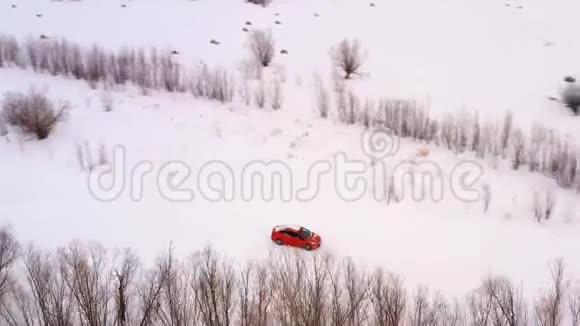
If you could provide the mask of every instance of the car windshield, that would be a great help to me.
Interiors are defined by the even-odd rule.
[[[302,227],[299,232],[301,237],[304,239],[310,238],[310,237],[312,234],[313,233],[309,230],[303,227]]]

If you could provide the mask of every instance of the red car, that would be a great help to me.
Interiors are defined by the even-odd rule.
[[[278,225],[272,229],[271,239],[278,245],[286,245],[298,247],[303,248],[307,250],[311,250],[319,248],[321,243],[321,237],[317,234],[301,226],[295,225]]]

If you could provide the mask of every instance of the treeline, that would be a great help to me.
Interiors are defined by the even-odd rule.
[[[242,266],[236,265],[220,253],[208,247],[193,253],[189,258],[182,260],[175,257],[171,247],[157,259],[153,267],[144,267],[132,250],[108,251],[101,245],[75,242],[52,252],[32,246],[20,246],[10,228],[5,227],[0,230],[0,319],[2,325],[87,325],[94,326],[117,325],[333,325],[379,325],[384,326],[407,325],[475,325],[479,326],[504,325],[577,325],[580,320],[580,295],[573,292],[562,261],[555,261],[551,268],[551,281],[532,303],[526,302],[522,288],[505,278],[492,276],[483,279],[481,286],[459,299],[449,300],[438,292],[422,287],[412,290],[406,288],[402,278],[381,269],[370,271],[360,268],[350,259],[339,260],[331,255],[295,251],[286,247],[262,261],[248,261]]]

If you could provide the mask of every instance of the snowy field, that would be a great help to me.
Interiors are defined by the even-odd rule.
[[[365,1],[329,0],[276,0],[266,9],[236,0],[35,1],[3,1],[0,10],[0,33],[22,39],[44,35],[89,46],[96,44],[113,51],[125,46],[150,46],[178,51],[178,60],[185,65],[201,62],[237,71],[248,58],[247,35],[241,28],[271,28],[276,42],[276,54],[268,73],[283,75],[284,104],[281,110],[259,109],[236,100],[225,104],[158,90],[146,96],[131,87],[111,91],[114,109],[107,113],[103,108],[103,91],[90,88],[86,82],[11,68],[0,69],[0,93],[28,90],[31,85],[46,90],[48,98],[70,102],[70,117],[45,141],[27,140],[12,132],[0,138],[0,223],[13,225],[18,238],[52,249],[75,239],[100,241],[110,247],[132,247],[148,262],[173,241],[179,254],[185,254],[209,244],[236,260],[266,256],[273,250],[293,250],[275,247],[268,238],[274,224],[303,224],[323,237],[322,252],[352,257],[363,265],[380,266],[402,275],[410,288],[423,283],[453,297],[475,288],[487,273],[502,274],[523,285],[531,296],[547,283],[549,262],[559,257],[566,259],[568,273],[580,278],[580,221],[577,191],[559,188],[552,178],[524,170],[514,171],[501,158],[498,166],[471,153],[457,154],[439,147],[431,147],[428,158],[416,158],[416,152],[426,145],[403,138],[387,161],[390,167],[408,160],[434,163],[442,170],[442,200],[413,200],[408,194],[397,204],[374,200],[371,187],[353,203],[342,199],[331,172],[319,179],[320,189],[310,200],[274,200],[270,202],[256,196],[244,201],[238,187],[231,202],[213,202],[202,195],[196,176],[206,163],[219,160],[230,167],[237,185],[243,184],[243,168],[253,161],[282,161],[291,171],[293,187],[302,188],[308,183],[309,169],[318,162],[329,162],[336,171],[337,153],[366,164],[365,181],[372,182],[371,159],[360,146],[363,129],[316,116],[313,77],[317,74],[330,84],[330,48],[345,37],[358,37],[367,55],[362,74],[347,82],[361,96],[411,98],[426,104],[434,117],[477,110],[484,119],[501,121],[508,109],[513,112],[514,124],[525,128],[535,124],[558,130],[573,145],[579,135],[578,120],[562,105],[547,98],[557,97],[566,75],[580,77],[580,41],[577,30],[580,2],[572,0],[479,1],[473,0],[377,0],[374,7]],[[128,170],[149,161],[152,172],[143,176],[142,197],[132,200],[132,178],[125,173],[125,187],[114,201],[104,203],[91,194],[86,172],[79,166],[77,152],[79,145],[96,157],[102,145],[111,161],[120,158],[113,153],[116,146],[124,147]],[[180,185],[193,191],[195,198],[178,201],[165,195],[156,175],[179,170],[177,161],[189,166],[191,175]],[[537,223],[532,210],[533,191],[554,191],[557,201],[551,220]],[[455,167],[467,166],[470,173],[483,172],[473,184],[460,184],[463,193],[456,194]],[[481,189],[486,183],[490,188],[490,208],[484,213]],[[475,201],[468,200],[474,190],[479,193]]]

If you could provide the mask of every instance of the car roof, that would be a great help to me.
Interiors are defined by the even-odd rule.
[[[280,231],[290,229],[296,231],[298,231],[303,227],[299,225],[290,224],[286,224],[288,225],[277,225],[275,228],[276,231]]]

